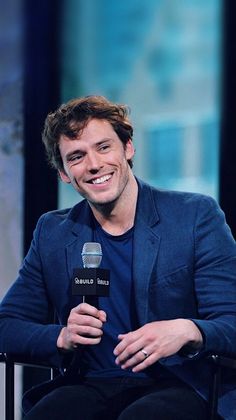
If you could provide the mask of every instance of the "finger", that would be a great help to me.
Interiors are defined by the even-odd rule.
[[[122,369],[124,369],[131,368],[143,362],[144,358],[144,355],[139,351],[133,354],[133,355],[126,359],[120,360],[119,359],[119,364],[120,364]]]
[[[143,354],[138,354],[141,348],[142,349],[144,347],[144,343],[143,339],[140,339],[125,347],[118,355],[115,361],[117,365],[122,365],[127,361],[133,358],[136,359],[136,355],[138,355],[140,359],[141,362],[143,358]],[[141,359],[140,357],[141,355]]]
[[[106,317],[107,319],[106,312],[102,310],[99,310],[95,307],[85,302],[78,305],[78,306],[72,309],[71,314],[84,314],[92,316],[99,319],[103,322],[106,322]]]
[[[143,348],[145,343],[144,342],[143,337],[138,334],[134,332],[127,334],[125,334],[125,336],[119,344],[115,347],[113,354],[119,357],[117,358],[119,362],[124,360],[132,356],[136,353],[142,348]]]
[[[102,310],[99,310],[99,318],[103,323],[106,322],[107,318],[106,312]]]
[[[99,313],[100,311],[95,307],[85,302],[84,302],[82,303],[81,303],[71,310],[71,314],[75,313],[80,314],[85,314],[93,316],[99,318]]]
[[[127,335],[128,334],[119,334],[118,337],[119,341],[120,340],[124,339]]]
[[[72,327],[77,325],[85,325],[97,328],[102,328],[103,324],[103,323],[101,320],[89,315],[85,315],[73,314],[68,320],[68,326]]]
[[[122,335],[121,333],[118,337],[118,339],[122,339],[121,340],[117,346],[115,348],[113,352],[115,356],[117,356],[121,354],[128,346],[131,346],[141,338],[137,332],[130,332],[130,333]],[[137,351],[142,347],[137,348],[134,347],[133,351]]]
[[[154,353],[153,354],[149,354],[146,350],[144,351],[140,350],[121,365],[122,370],[123,369],[132,368],[132,371],[135,372],[141,371],[145,369],[154,363],[158,360],[158,355]]]
[[[95,345],[100,343],[101,339],[101,337],[92,338],[88,337],[84,337],[80,335],[76,335],[73,339],[72,341],[74,349],[80,345]]]
[[[132,368],[132,372],[138,372],[142,371],[153,364],[157,362],[159,359],[157,355],[153,353],[147,357],[141,362],[137,364]]]
[[[78,335],[94,338],[101,337],[103,335],[103,331],[100,329],[91,327],[86,325],[87,326],[83,326],[81,325],[80,327],[79,325],[74,333],[76,333]]]
[[[120,366],[125,368],[128,367],[136,365],[138,363],[142,362],[144,358],[144,356],[140,351],[140,345],[139,345],[135,348],[138,350],[134,351],[131,351],[128,349],[124,351],[116,358],[115,363]]]
[[[85,302],[81,303],[76,307],[72,309],[72,311],[75,310],[75,312],[82,314],[88,314],[97,317],[99,317],[99,312],[100,312],[96,307],[89,304]]]

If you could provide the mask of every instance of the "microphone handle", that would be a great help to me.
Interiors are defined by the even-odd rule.
[[[85,296],[83,294],[82,299],[82,303],[87,303],[91,305],[92,306],[96,307],[98,310],[99,302],[99,296],[95,295]]]

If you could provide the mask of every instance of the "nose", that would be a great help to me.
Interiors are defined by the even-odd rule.
[[[102,166],[101,161],[99,157],[96,153],[92,152],[90,153],[88,153],[86,157],[87,159],[87,167],[89,171],[89,172],[93,173],[97,173]]]

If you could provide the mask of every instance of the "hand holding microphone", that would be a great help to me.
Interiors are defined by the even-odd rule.
[[[106,313],[103,311],[88,303],[89,299],[94,298],[98,300],[99,296],[109,296],[110,274],[108,270],[98,268],[101,262],[102,254],[101,245],[97,243],[85,243],[82,250],[82,259],[84,268],[75,268],[74,271],[72,281],[72,295],[82,296],[83,303],[80,304],[71,310],[66,327],[63,328],[58,338],[57,343],[58,348],[62,350],[72,350],[81,344],[86,345],[94,345],[100,343],[103,332],[102,329],[104,322],[106,322]]]
[[[67,326],[62,329],[57,341],[57,347],[62,350],[72,350],[80,345],[94,345],[100,343],[103,332],[102,330],[104,322],[106,322],[106,313],[84,302],[80,304],[71,310],[67,323]]]

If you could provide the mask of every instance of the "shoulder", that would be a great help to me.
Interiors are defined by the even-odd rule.
[[[159,189],[148,184],[142,181],[138,180],[139,190],[140,196],[144,195],[149,197],[153,202],[157,209],[160,211],[165,209],[171,213],[178,211],[183,211],[184,209],[199,210],[206,208],[210,209],[214,209],[219,208],[219,206],[215,199],[210,196],[199,193],[191,192],[178,191]]]
[[[79,223],[83,223],[84,218],[88,215],[89,207],[86,201],[87,200],[83,200],[71,208],[55,210],[44,213],[39,219],[36,226],[35,233],[37,235],[51,236],[54,235],[63,237],[66,233],[71,231],[75,225]]]
[[[150,214],[146,218],[159,222],[159,229],[170,232],[173,231],[181,233],[180,238],[183,232],[188,232],[198,238],[210,238],[211,241],[218,242],[220,248],[225,244],[224,246],[230,248],[229,252],[235,254],[236,244],[229,226],[226,221],[225,214],[215,199],[210,196],[198,193],[163,190],[159,189],[139,181],[139,204],[138,213]],[[157,217],[149,216],[156,213]]]
[[[79,212],[83,209],[85,204],[85,200],[82,200],[82,201],[78,203],[74,206],[70,208],[60,209],[50,211],[45,213],[40,216],[39,221],[40,223],[44,222],[51,223],[55,223],[59,224],[64,223],[71,220],[75,222],[75,219],[79,217]]]

